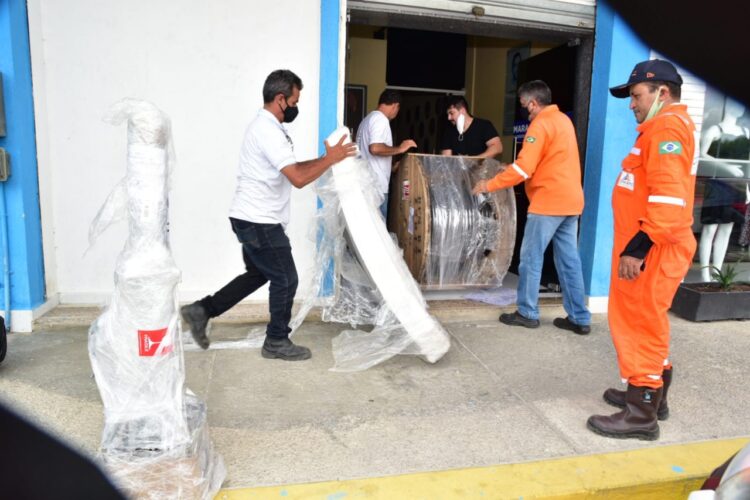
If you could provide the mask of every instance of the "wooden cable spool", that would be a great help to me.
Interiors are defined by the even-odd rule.
[[[485,196],[481,203],[470,194],[474,184],[481,179],[489,179],[506,167],[495,160],[470,157],[406,154],[399,164],[390,193],[388,228],[396,234],[407,265],[415,279],[426,289],[444,289],[499,285],[509,269],[515,241],[516,221],[515,199],[512,189],[497,191]]]

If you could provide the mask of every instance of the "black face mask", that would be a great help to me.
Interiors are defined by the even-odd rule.
[[[289,123],[293,122],[298,115],[299,111],[297,106],[290,106],[285,98],[285,102],[287,102],[287,107],[283,111],[283,123]]]
[[[520,116],[522,120],[529,121],[530,117],[529,110],[526,108],[528,107],[521,107],[520,112]]]

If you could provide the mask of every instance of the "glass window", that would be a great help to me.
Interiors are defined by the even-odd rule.
[[[699,145],[699,161],[697,174],[694,225],[693,229],[699,242],[697,256],[700,265],[699,272],[689,274],[690,281],[710,281],[712,273],[711,266],[720,267],[726,264],[734,264],[742,260],[746,262],[743,268],[748,266],[748,245],[750,241],[750,212],[747,205],[750,200],[750,112],[744,105],[709,88],[705,95],[704,110]]]

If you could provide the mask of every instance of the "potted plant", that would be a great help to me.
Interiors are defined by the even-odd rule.
[[[705,321],[735,319],[750,319],[750,283],[736,281],[739,272],[736,265],[726,265],[724,270],[710,265],[715,282],[687,283],[682,283],[679,287],[671,305],[671,310],[679,316],[692,321]]]

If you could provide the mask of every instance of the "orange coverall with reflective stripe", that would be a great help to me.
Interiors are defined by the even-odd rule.
[[[630,153],[622,163],[622,169],[613,191],[612,203],[614,215],[614,241],[608,313],[610,330],[617,354],[621,377],[634,386],[657,388],[662,387],[661,372],[671,366],[668,360],[670,336],[670,328],[667,313],[677,288],[689,269],[696,247],[696,242],[692,230],[695,181],[695,127],[687,112],[686,105],[672,104],[651,119],[638,126],[639,135]],[[618,279],[619,258],[629,241],[640,231],[645,232],[654,244],[644,259],[645,268],[635,280]]]

